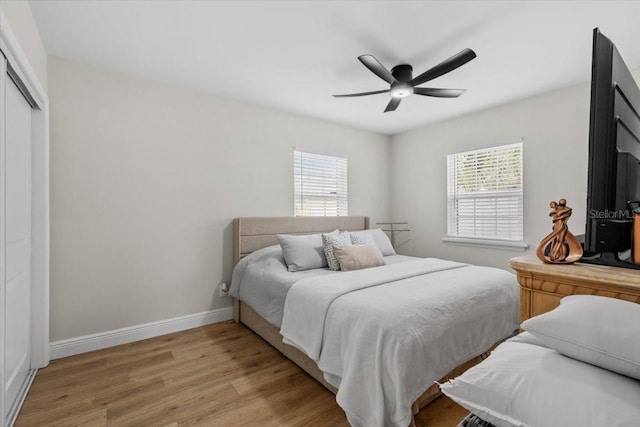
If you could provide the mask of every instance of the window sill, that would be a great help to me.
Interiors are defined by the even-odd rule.
[[[503,250],[524,252],[528,248],[528,244],[524,242],[497,240],[488,239],[466,238],[446,236],[442,240],[444,243],[462,246],[476,247],[480,247]]]

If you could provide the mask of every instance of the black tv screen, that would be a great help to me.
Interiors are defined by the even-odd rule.
[[[584,246],[585,254],[583,261],[634,268],[640,268],[631,262],[632,230],[632,211],[640,205],[640,89],[613,43],[596,28],[593,34],[593,50],[592,69],[587,206],[587,220]]]

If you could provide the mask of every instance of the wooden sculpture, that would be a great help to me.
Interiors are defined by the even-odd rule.
[[[546,263],[565,264],[570,264],[576,262],[581,258],[583,253],[582,246],[573,234],[568,229],[567,223],[572,213],[572,209],[566,205],[566,199],[560,199],[557,203],[554,201],[550,202],[551,211],[548,215],[552,217],[553,225],[553,231],[541,241],[537,248],[536,254],[539,259]]]

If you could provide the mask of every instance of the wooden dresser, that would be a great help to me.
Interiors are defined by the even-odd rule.
[[[640,303],[640,270],[577,263],[570,265],[559,265],[545,264],[533,255],[510,259],[510,266],[516,270],[521,291],[521,322],[529,318],[551,310],[558,306],[561,298],[568,295],[582,294],[606,296]]]

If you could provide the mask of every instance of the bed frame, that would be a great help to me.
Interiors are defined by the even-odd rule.
[[[277,244],[276,234],[309,234],[330,232],[336,229],[347,230],[360,230],[369,229],[369,217],[363,216],[349,216],[345,217],[250,217],[234,219],[234,267],[240,259],[261,248]],[[325,381],[322,373],[315,363],[302,352],[291,346],[283,343],[279,330],[264,319],[249,306],[238,299],[234,299],[233,310],[233,317],[236,322],[242,323],[252,330],[332,392],[336,393],[337,389]],[[427,389],[412,405],[413,414],[441,395],[439,388],[435,383]],[[460,374],[481,361],[489,350],[477,356],[456,368],[438,381],[443,382]]]

